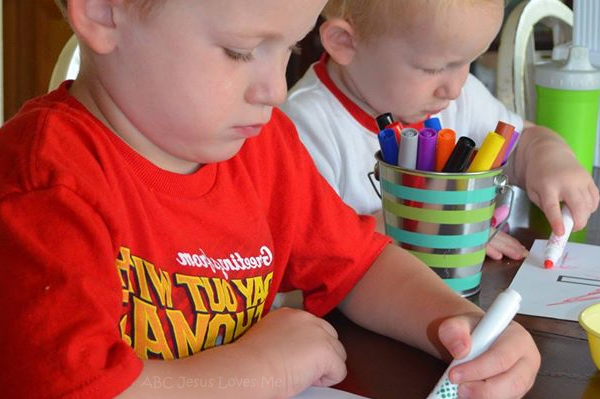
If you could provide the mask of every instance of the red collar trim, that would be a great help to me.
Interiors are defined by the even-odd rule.
[[[323,53],[318,62],[313,65],[314,70],[317,77],[321,82],[336,98],[355,120],[361,124],[365,128],[375,134],[379,132],[375,119],[362,109],[341,91],[335,84],[328,73],[326,65],[329,58],[328,53]],[[406,127],[411,127],[419,130],[424,127],[423,121],[403,126]]]

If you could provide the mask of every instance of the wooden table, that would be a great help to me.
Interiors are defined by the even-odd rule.
[[[336,310],[326,317],[336,328],[348,354],[348,376],[337,388],[375,399],[382,398],[424,399],[429,393],[447,366],[443,362],[423,352],[393,340],[368,331],[354,324]],[[590,357],[585,333],[576,322],[565,321],[539,317],[517,315],[516,320],[524,326],[532,335],[542,355],[542,363],[534,387],[525,397],[533,399],[600,399],[600,374],[595,367]],[[495,261],[486,258],[484,265],[481,292],[470,299],[486,310],[494,298],[509,285],[522,262],[509,260]],[[539,234],[529,229],[520,229],[510,233],[517,236],[528,249]]]

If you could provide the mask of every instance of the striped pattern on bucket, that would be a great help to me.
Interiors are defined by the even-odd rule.
[[[407,249],[440,275],[451,288],[462,295],[470,295],[478,291],[481,278],[481,266],[485,257],[485,246],[489,240],[491,218],[493,214],[497,192],[496,176],[502,172],[499,168],[489,172],[454,174],[414,171],[410,171],[379,162],[380,183],[386,232],[398,244]]]

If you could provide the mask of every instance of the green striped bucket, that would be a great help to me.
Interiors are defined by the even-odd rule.
[[[428,172],[406,169],[382,162],[379,151],[376,155],[377,162],[375,173],[379,180],[386,233],[398,244],[420,259],[431,268],[455,291],[464,297],[476,294],[480,288],[482,266],[485,256],[485,247],[490,237],[491,220],[495,207],[496,196],[506,185],[506,176],[502,174],[501,168],[483,172],[465,173],[452,173]]]

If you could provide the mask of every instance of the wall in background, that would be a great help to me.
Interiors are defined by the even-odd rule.
[[[4,92],[4,115],[6,120],[12,116],[26,100],[46,92],[48,84],[54,64],[63,46],[71,35],[70,29],[52,0],[3,0]]]

